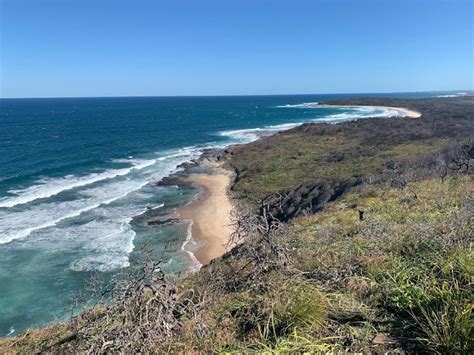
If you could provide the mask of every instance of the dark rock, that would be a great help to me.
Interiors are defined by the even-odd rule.
[[[182,176],[177,175],[173,175],[173,176],[164,177],[163,179],[156,183],[156,186],[177,186],[181,187],[185,185],[187,185]]]
[[[198,164],[198,162],[194,160],[190,160],[192,161],[182,163],[177,166],[177,168],[184,169],[190,169],[197,166]]]
[[[160,220],[156,220],[148,221],[148,225],[152,225],[156,226],[172,224],[181,222],[181,220],[180,219],[172,218],[167,218],[169,219]]]
[[[314,213],[320,211],[328,202],[332,202],[336,200],[350,189],[363,183],[360,179],[354,179],[347,181],[340,182],[332,181],[322,181],[318,179],[311,182],[297,186],[282,193],[274,193],[266,197],[263,202],[264,205],[268,206],[269,212],[276,218],[281,221],[287,221],[293,218],[309,213]]]

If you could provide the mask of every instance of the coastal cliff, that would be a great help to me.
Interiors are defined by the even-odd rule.
[[[337,124],[310,123],[260,139],[249,144],[231,147],[214,156],[236,176],[230,187],[234,203],[232,243],[238,245],[221,257],[213,260],[198,273],[185,274],[172,281],[159,270],[160,261],[145,257],[137,272],[106,290],[114,302],[103,302],[67,322],[0,341],[0,352],[220,352],[224,351],[337,352],[468,352],[473,350],[472,284],[473,268],[472,240],[473,220],[474,97],[456,98],[407,100],[375,98],[331,101],[324,104],[404,107],[421,113],[420,117],[375,118]]]

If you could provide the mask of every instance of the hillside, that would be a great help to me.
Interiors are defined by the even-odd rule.
[[[228,151],[232,168],[237,172],[237,178],[233,190],[239,198],[262,199],[276,191],[289,194],[292,200],[297,188],[304,184],[311,184],[305,189],[317,189],[320,195],[318,200],[313,202],[312,208],[315,212],[322,203],[343,192],[346,187],[358,185],[367,182],[371,184],[389,182],[397,175],[400,178],[411,179],[442,174],[445,166],[440,163],[464,142],[468,144],[474,136],[473,97],[455,99],[432,99],[414,100],[380,99],[339,100],[326,103],[341,105],[381,105],[410,108],[422,113],[422,117],[414,119],[404,118],[376,118],[361,120],[334,125],[322,123],[316,124],[306,124],[289,131],[282,132],[246,145],[234,147]],[[303,207],[298,200],[299,209]]]
[[[474,97],[461,98],[407,100],[385,99],[337,100],[326,104],[349,105],[380,105],[410,108],[423,114],[420,118],[373,118],[335,125],[310,123],[245,145],[232,147],[217,155],[237,175],[231,191],[237,205],[234,239],[243,243],[198,272],[171,280],[159,270],[159,262],[144,252],[144,262],[106,289],[96,289],[88,304],[94,307],[67,322],[0,341],[0,352],[170,352],[280,351],[285,352],[384,352],[388,351],[469,353],[474,350],[472,287],[474,272],[472,244],[473,219]],[[98,296],[111,297],[114,303],[99,301]]]

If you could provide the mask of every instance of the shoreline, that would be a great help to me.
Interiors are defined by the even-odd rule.
[[[189,223],[186,239],[182,245],[181,250],[187,253],[193,265],[189,269],[193,272],[199,271],[201,267],[209,264],[212,260],[222,256],[232,248],[229,243],[232,232],[231,219],[232,205],[228,192],[232,184],[232,171],[222,168],[222,163],[209,156],[203,156],[204,152],[197,161],[197,166],[206,170],[206,172],[187,172],[179,179],[186,184],[196,187],[200,190],[188,204],[177,208],[175,212],[171,214],[171,218],[176,218]],[[366,108],[371,109],[393,110],[402,113],[402,117],[417,118],[421,117],[421,113],[416,111],[401,107],[362,105],[338,105],[322,104],[318,107]]]
[[[402,113],[404,118],[405,117],[414,118],[418,118],[422,116],[420,112],[413,110],[401,107],[384,106],[360,105],[336,105],[326,104],[322,104],[318,106],[321,107],[329,107],[350,108],[362,108],[375,109],[390,110],[394,110]]]
[[[200,190],[191,202],[183,206],[178,208],[172,217],[189,222],[187,238],[183,244],[181,249],[187,253],[194,264],[191,268],[192,271],[197,271],[203,266],[209,264],[210,261],[223,255],[230,249],[228,245],[233,230],[231,224],[231,220],[232,204],[228,192],[232,182],[232,173],[224,168],[216,162],[208,160],[199,166],[204,167],[209,171],[203,172],[192,172],[186,175],[182,180]]]

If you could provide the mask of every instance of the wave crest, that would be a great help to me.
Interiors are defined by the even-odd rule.
[[[452,98],[465,96],[468,94],[465,92],[460,92],[458,93],[452,94],[438,95],[435,97],[442,98]]]
[[[236,141],[236,143],[248,143],[254,141],[263,136],[272,134],[281,131],[288,130],[303,124],[303,122],[299,122],[295,123],[289,123],[285,124],[268,126],[261,128],[255,128],[234,130],[222,131],[219,135],[228,137]]]
[[[12,197],[7,197],[0,199],[0,208],[9,208],[39,200],[49,198],[59,194],[64,191],[70,190],[99,182],[105,180],[127,175],[135,170],[140,170],[155,164],[157,160],[154,159],[150,160],[130,160],[114,161],[122,163],[125,162],[133,164],[131,167],[127,168],[107,170],[101,173],[94,173],[83,176],[68,175],[60,178],[45,178],[40,180],[35,184],[23,189],[9,190],[8,192],[17,196]]]
[[[290,104],[275,106],[278,108],[314,108],[318,106],[320,104],[317,102],[309,102],[307,103],[294,104]]]

